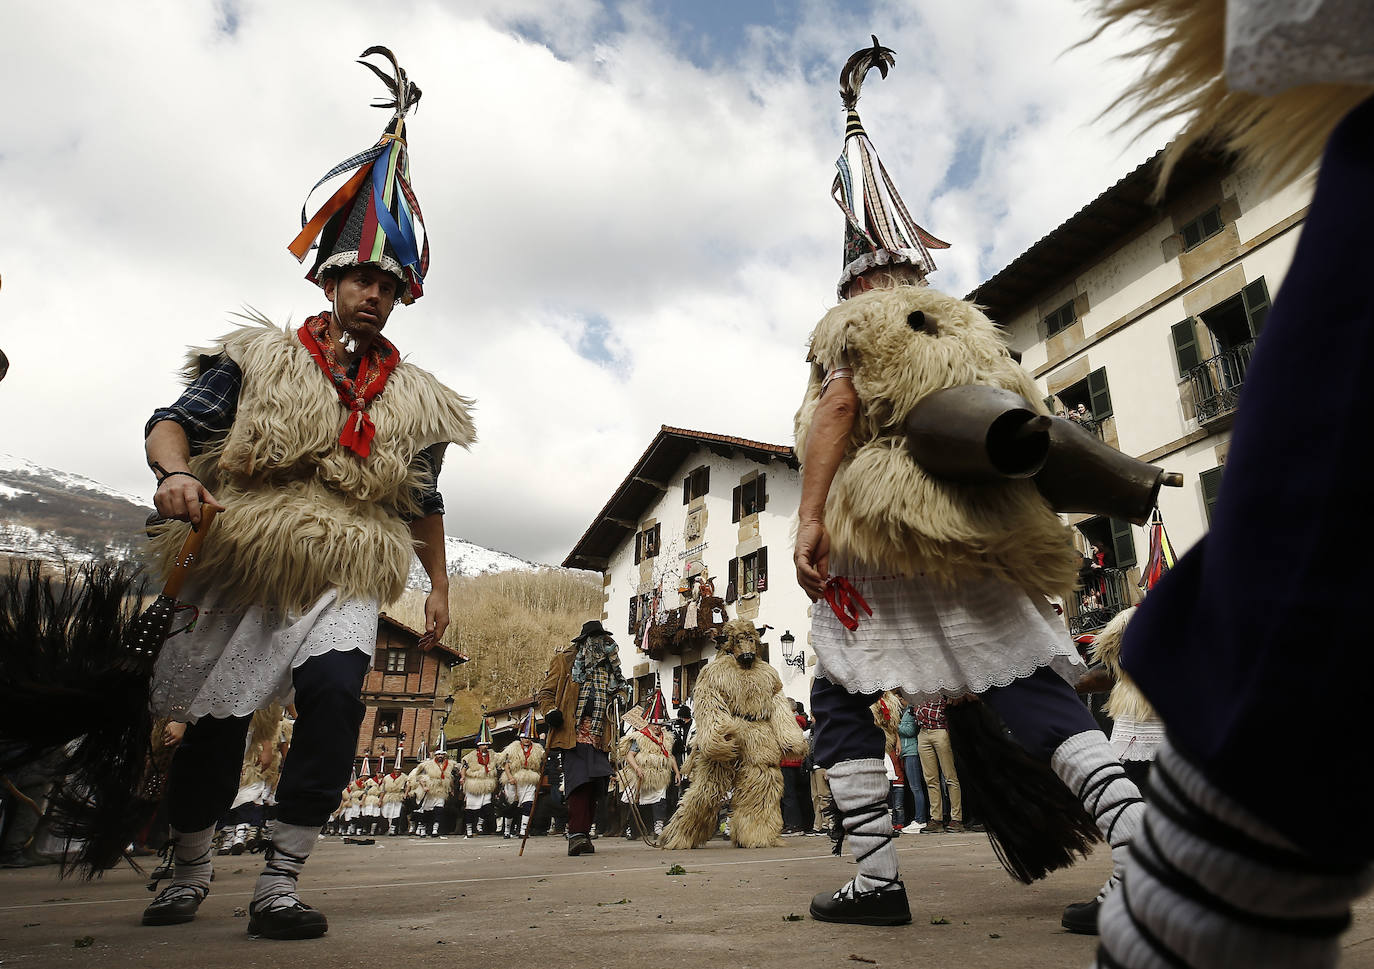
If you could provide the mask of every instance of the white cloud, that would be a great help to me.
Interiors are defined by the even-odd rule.
[[[940,254],[936,286],[963,294],[1144,158],[1159,142],[1135,143],[1094,119],[1130,68],[1104,62],[1119,40],[1058,55],[1089,30],[1079,5],[1062,0],[941,4],[876,3],[863,24],[841,3],[806,3],[794,28],[750,27],[740,45],[703,68],[646,6],[625,6],[617,19],[595,2],[392,3],[382,24],[375,3],[89,3],[9,3],[0,12],[0,84],[43,96],[8,100],[0,169],[7,232],[0,244],[0,342],[13,363],[0,395],[6,410],[5,449],[142,494],[150,489],[138,447],[146,414],[174,398],[182,348],[223,332],[229,312],[246,302],[285,322],[324,307],[286,252],[304,191],[334,162],[373,143],[387,116],[365,106],[381,86],[351,59],[372,43],[389,43],[425,93],[410,125],[414,180],[432,232],[433,264],[425,299],[394,314],[388,333],[415,361],[478,400],[479,445],[447,463],[448,531],[535,560],[560,561],[663,422],[785,444],[805,377],[804,344],[810,328],[831,302],[840,260],[841,217],[827,196],[843,120],[835,86],[840,63],[873,32],[898,55],[887,80],[871,75],[860,108],[870,133],[917,220],[956,246]],[[975,178],[948,180],[959,145],[983,145]],[[601,326],[611,361],[579,357],[588,326]]]

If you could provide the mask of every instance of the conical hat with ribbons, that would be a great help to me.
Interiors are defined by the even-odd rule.
[[[480,746],[484,744],[490,747],[493,742],[491,729],[489,721],[483,716],[477,732],[475,743]]]
[[[844,300],[849,282],[868,271],[881,266],[909,265],[924,278],[937,268],[928,250],[949,248],[949,244],[934,237],[913,220],[859,119],[857,104],[864,77],[870,69],[877,68],[883,78],[895,64],[894,52],[880,45],[873,35],[873,46],[853,53],[840,73],[841,95],[846,114],[844,150],[836,162],[837,173],[832,185],[832,195],[845,217],[844,267],[838,286],[838,297]]]
[[[406,305],[421,297],[429,260],[429,247],[420,207],[411,184],[405,118],[422,96],[389,49],[374,45],[360,56],[382,55],[392,65],[390,74],[362,60],[358,61],[379,77],[387,87],[392,98],[374,102],[372,106],[392,110],[392,117],[377,144],[337,164],[318,181],[307,196],[301,212],[302,230],[287,248],[302,263],[314,247],[318,255],[305,278],[322,286],[329,271],[372,263],[397,278],[397,298]],[[311,194],[323,184],[347,172],[351,175],[310,219],[306,214]]]
[[[532,707],[521,721],[520,738],[533,740],[537,738],[537,731],[535,721],[535,712]]]
[[[666,702],[660,689],[656,686],[645,708],[643,716],[646,722],[662,724],[668,722],[670,718],[668,714]]]

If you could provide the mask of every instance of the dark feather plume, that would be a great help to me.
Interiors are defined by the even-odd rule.
[[[840,92],[845,109],[854,109],[857,103],[864,78],[869,70],[877,68],[881,77],[886,78],[889,69],[895,65],[895,56],[892,50],[880,45],[875,35],[871,35],[873,42],[873,47],[859,50],[850,56],[840,72]]]
[[[360,59],[377,53],[387,59],[392,66],[393,72],[390,76],[378,67],[361,59],[358,62],[373,72],[386,86],[391,95],[391,101],[378,100],[373,102],[374,107],[394,110],[397,117],[404,117],[419,101],[422,93],[418,86],[409,81],[407,73],[399,65],[393,53],[385,46],[373,46],[362,52]]]
[[[131,648],[138,638],[139,606],[146,590],[137,571],[109,565],[88,565],[50,574],[40,562],[32,561],[10,571],[0,582],[0,681],[6,684],[4,703],[0,705],[0,770],[8,770],[56,751],[63,751],[59,773],[63,781],[53,807],[54,832],[70,841],[63,873],[92,877],[120,860],[128,843],[151,815],[160,794],[158,776],[152,761],[149,687],[153,654]]]
[[[1085,856],[1101,838],[1092,816],[1046,763],[1035,759],[1013,740],[1002,720],[985,702],[951,704],[947,709],[949,734],[959,781],[967,803],[975,804],[999,861],[1014,879],[1028,884]]]

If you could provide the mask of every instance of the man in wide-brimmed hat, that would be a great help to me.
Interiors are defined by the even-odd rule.
[[[597,619],[584,623],[578,637],[556,651],[536,699],[541,714],[549,728],[548,750],[561,752],[563,791],[568,805],[569,856],[595,852],[590,836],[595,805],[613,772],[609,754],[617,741],[617,704],[628,703],[631,687],[622,674],[615,641]]]

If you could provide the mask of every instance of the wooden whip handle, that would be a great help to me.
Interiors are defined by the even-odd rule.
[[[202,506],[201,520],[199,528],[193,526],[187,535],[170,571],[163,590],[163,595],[172,599],[178,598],[188,572],[197,559],[206,534],[217,512],[213,507]]]

